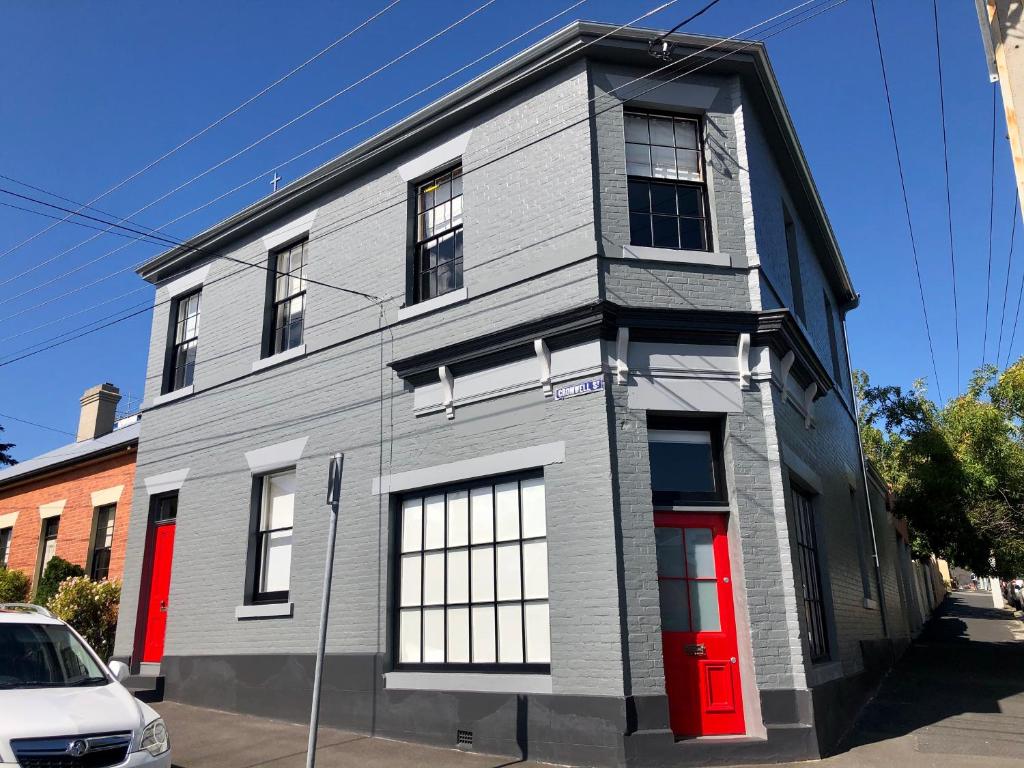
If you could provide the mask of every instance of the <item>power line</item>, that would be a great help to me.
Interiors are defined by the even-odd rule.
[[[658,46],[663,44],[666,38],[673,34],[683,27],[701,16],[717,4],[721,0],[712,0],[710,2],[683,20],[671,29],[661,34],[650,43],[650,49],[652,54],[662,57],[667,57],[671,52],[671,46],[665,44],[659,51]]]
[[[940,108],[940,119],[942,130],[945,186],[947,209],[948,234],[950,246],[950,258],[954,315],[955,346],[957,382],[957,396],[960,392],[960,349],[957,286],[956,281],[955,247],[953,231],[949,169],[949,160],[944,99],[944,86],[937,0],[933,0],[933,9],[938,76],[938,81]]]
[[[998,366],[999,360],[1001,356],[1001,346],[1005,324],[1008,289],[1009,285],[1014,248],[1017,217],[1020,203],[1019,192],[1015,194],[1014,206],[1011,213],[1012,218],[1006,274],[1004,282],[1004,292],[1000,322],[1000,329],[997,346],[996,365]]]
[[[785,23],[780,22],[777,26],[779,27],[763,37],[761,41],[752,41],[743,45],[732,51],[727,51],[720,56],[696,67],[691,70],[685,71],[675,75],[665,82],[658,82],[639,94],[635,94],[631,97],[634,98],[645,95],[651,91],[661,87],[667,82],[671,82],[678,79],[683,76],[694,72],[727,57],[735,54],[744,49],[790,29],[798,25],[806,22],[816,17],[845,3],[847,0],[836,0],[830,5],[824,4],[820,6],[807,16],[803,18],[798,18]],[[685,58],[679,62],[675,62],[646,75],[638,77],[633,80],[621,85],[609,92],[609,94],[615,91],[632,84],[649,78],[655,73],[676,65],[687,59],[712,49],[717,46],[732,39],[733,38],[726,38],[715,43]],[[54,338],[55,343],[49,344],[39,349],[28,351],[16,357],[12,357],[0,362],[0,367],[53,348],[73,340],[78,337],[72,338],[68,338],[58,341],[62,337],[60,336]],[[152,305],[113,320],[100,326],[86,330],[80,335],[86,335],[90,334],[114,324],[126,320],[163,304],[168,303],[169,299],[165,299]],[[766,24],[810,4],[813,0],[807,0],[794,7],[772,17],[734,35],[744,34],[752,29]],[[480,170],[490,164],[506,156],[524,148],[520,147],[503,156],[491,159],[479,167],[470,170],[464,173],[464,176],[474,171]],[[324,237],[334,232],[351,225],[351,223],[344,223],[331,230],[325,231],[318,234],[316,238]],[[561,127],[556,131],[542,138],[550,138],[554,133],[563,131],[575,124],[591,118],[589,114],[580,120]],[[214,280],[207,281],[207,284],[212,284],[220,280],[230,278],[243,270],[236,270]],[[243,265],[243,267],[260,266],[235,259],[228,259]],[[604,109],[602,112],[615,107],[622,102],[614,102]],[[613,33],[617,30],[613,30],[605,34],[601,39]],[[195,251],[201,251],[202,249],[185,246]],[[336,286],[325,284],[328,287],[344,290]],[[587,102],[593,101],[599,97],[594,97]],[[361,217],[364,218],[368,215],[364,212]],[[381,303],[389,299],[379,299]],[[598,41],[596,40],[587,44],[589,45]],[[400,202],[404,202],[405,198],[403,196]],[[657,12],[660,8],[648,13]],[[375,151],[383,151],[382,147]],[[393,207],[393,203],[386,207]],[[512,253],[517,252],[522,249],[518,249]],[[628,24],[618,28],[619,30]],[[629,22],[630,25],[635,22]]]
[[[190,178],[123,218],[118,223],[128,222],[133,217],[168,198],[229,163],[348,92],[371,79],[462,24],[491,5],[498,0],[486,0],[482,4],[446,27],[430,36],[408,50],[402,53],[326,98],[225,158]],[[40,262],[16,276],[0,282],[1,285],[32,272],[98,238],[101,234],[97,234],[63,251],[50,259]]]
[[[887,105],[889,122],[896,158],[898,171],[914,266],[916,275],[933,373],[940,401],[944,401],[937,367],[927,305],[924,292],[917,244],[910,211],[909,200],[899,143],[895,126],[894,114],[885,61],[880,35],[875,0],[871,0],[870,5],[875,36],[881,70],[882,81]]]
[[[982,360],[981,364],[985,365],[987,349],[987,335],[989,319],[993,246],[994,211],[995,171],[995,156],[997,125],[998,120],[997,113],[997,87],[993,82],[992,89],[992,120],[991,145],[989,226],[988,235],[988,251],[984,326]]]
[[[393,0],[387,6],[369,17],[321,50],[238,105],[140,169],[93,198],[81,207],[86,208],[144,174],[160,163],[207,133],[236,114],[355,34],[359,32],[399,3],[402,0]],[[33,234],[0,254],[1,259],[56,227],[61,221]]]
[[[2,413],[0,413],[0,418],[17,422],[41,429],[47,430],[72,436],[76,436],[74,433],[61,429],[30,421]]]

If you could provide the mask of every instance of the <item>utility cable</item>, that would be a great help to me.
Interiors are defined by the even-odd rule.
[[[997,87],[993,82],[992,89],[992,121],[991,144],[990,179],[990,192],[987,273],[982,360],[982,365],[986,363],[987,345],[987,336],[989,320],[992,265],[994,216],[995,166],[995,158],[997,123]]]
[[[1019,191],[1015,194],[1014,207],[1012,213],[1011,231],[1009,245],[1006,274],[1004,282],[1004,292],[1000,322],[1000,330],[998,339],[996,361],[997,368],[1001,355],[1001,349],[1003,334],[1003,330],[1005,326],[1007,301],[1015,239],[1016,225],[1020,204]]]

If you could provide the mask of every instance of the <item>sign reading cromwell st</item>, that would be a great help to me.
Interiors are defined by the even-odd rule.
[[[587,394],[599,391],[604,388],[604,381],[602,377],[598,377],[581,382],[557,388],[554,393],[555,399],[560,400]]]

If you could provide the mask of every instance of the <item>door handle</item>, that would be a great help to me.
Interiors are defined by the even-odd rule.
[[[159,607],[162,612],[166,612],[167,610],[167,605],[166,601],[162,600],[161,599],[159,606]]]

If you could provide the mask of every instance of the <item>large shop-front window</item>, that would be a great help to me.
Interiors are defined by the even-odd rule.
[[[398,594],[398,666],[547,671],[550,663],[547,550],[544,478],[537,476],[482,481],[405,496],[400,509],[400,552]]]

